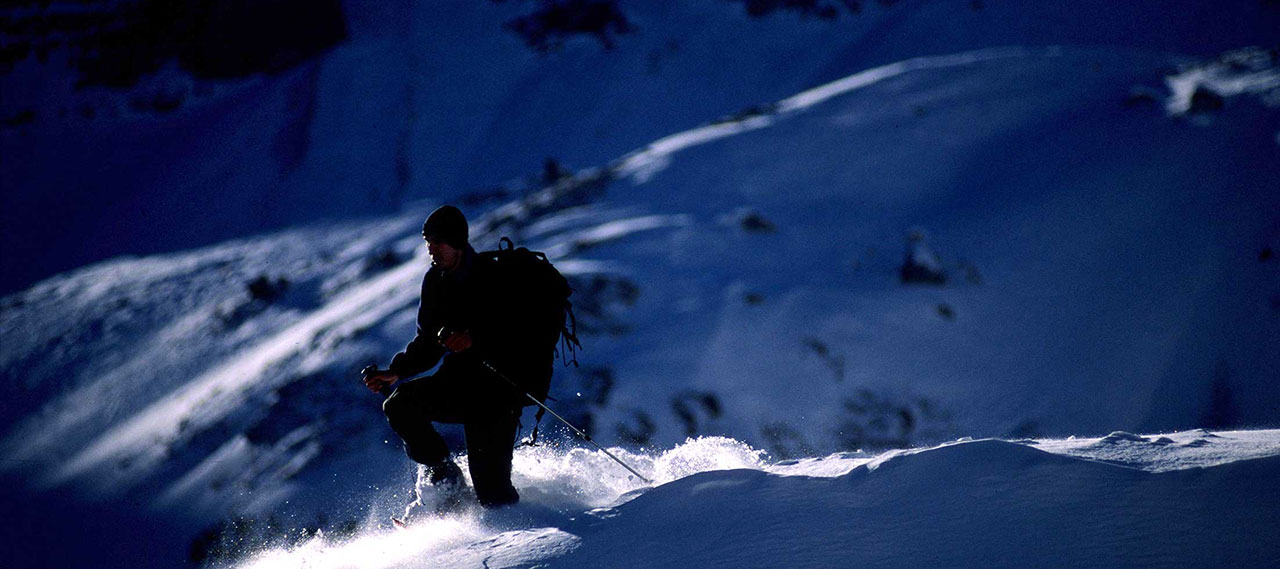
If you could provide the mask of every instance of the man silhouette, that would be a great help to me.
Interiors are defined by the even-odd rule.
[[[461,469],[450,459],[450,449],[431,423],[463,424],[470,474],[478,502],[488,508],[516,503],[520,497],[511,482],[511,460],[522,406],[528,404],[527,397],[482,365],[485,360],[499,364],[503,373],[536,384],[549,382],[554,360],[554,345],[531,341],[514,332],[508,317],[495,301],[507,292],[503,288],[519,284],[501,282],[494,267],[470,246],[467,221],[460,210],[446,204],[429,215],[422,230],[433,263],[423,279],[416,335],[406,348],[393,358],[387,370],[366,374],[365,383],[375,393],[400,380],[425,372],[443,359],[434,375],[399,384],[382,406],[393,430],[401,437],[409,458],[428,467],[430,484],[458,488],[463,484]]]

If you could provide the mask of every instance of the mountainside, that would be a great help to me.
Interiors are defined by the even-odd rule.
[[[1213,6],[1153,3],[851,2],[564,3],[597,6],[599,20],[558,20],[552,2],[342,4],[343,33],[269,43],[234,69],[162,50],[132,62],[174,61],[126,86],[69,87],[84,70],[58,57],[18,59],[0,79],[6,116],[15,105],[38,109],[2,129],[4,297],[0,298],[0,499],[8,518],[30,521],[11,541],[51,567],[108,559],[123,566],[259,563],[263,566],[588,566],[719,565],[1039,566],[1213,566],[1216,551],[1235,566],[1262,566],[1273,544],[1275,431],[1223,431],[1278,426],[1280,354],[1280,193],[1280,54],[1266,46],[1279,10],[1266,3]],[[419,231],[425,213],[447,201],[464,208],[477,249],[495,248],[501,236],[547,254],[574,285],[582,367],[556,367],[553,408],[658,481],[646,486],[546,418],[546,447],[519,450],[515,478],[525,503],[513,512],[455,516],[395,534],[383,531],[417,475],[356,371],[386,361],[413,336],[420,279],[429,262]],[[187,90],[175,108],[145,110],[127,103],[141,91],[178,84]],[[72,519],[88,528],[83,547],[59,551],[45,536]],[[912,452],[963,437],[999,439]],[[111,14],[135,3],[83,3]],[[169,15],[177,31],[195,30],[181,13]],[[19,4],[32,15],[69,7]],[[703,527],[709,518],[758,522]]]
[[[0,10],[6,24],[0,31],[0,201],[0,294],[16,291],[57,272],[118,255],[170,252],[320,219],[393,212],[419,199],[489,202],[536,183],[547,157],[573,169],[599,165],[659,137],[762,105],[855,72],[917,56],[949,54],[996,46],[1099,46],[1206,57],[1237,47],[1274,44],[1280,11],[1265,2],[1090,1],[1026,3],[1013,0],[915,0],[876,2],[807,3],[708,1],[669,3],[600,0],[569,2],[566,15],[547,2],[313,2],[296,17],[298,1],[252,6],[230,1],[177,6],[160,0],[98,1],[75,3],[18,2]]]

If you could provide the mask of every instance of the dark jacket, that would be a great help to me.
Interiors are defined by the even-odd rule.
[[[431,369],[443,356],[445,361],[437,375],[446,375],[445,381],[479,381],[494,385],[495,400],[516,406],[533,404],[522,393],[526,391],[541,399],[545,399],[554,361],[554,339],[549,343],[543,338],[531,338],[529,333],[512,325],[503,301],[513,297],[509,290],[520,283],[503,282],[494,265],[486,261],[468,245],[465,250],[459,268],[451,274],[432,266],[424,276],[415,337],[391,362],[389,370],[406,379]],[[460,354],[448,354],[437,338],[441,328],[470,333],[474,346]],[[519,384],[522,390],[515,389],[480,364],[481,359],[489,362],[503,374]]]

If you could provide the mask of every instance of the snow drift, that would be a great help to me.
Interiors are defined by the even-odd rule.
[[[1280,495],[1273,486],[1280,473],[1280,431],[1222,432],[1194,431],[1149,438],[1122,432],[1096,439],[957,442],[933,448],[866,456],[841,455],[781,464],[751,460],[750,449],[727,440],[700,439],[641,463],[667,483],[624,494],[630,485],[614,482],[614,505],[602,495],[580,496],[582,506],[603,505],[588,511],[551,509],[537,498],[510,511],[454,516],[423,522],[404,531],[373,530],[346,540],[317,539],[297,547],[260,553],[241,567],[281,569],[288,567],[612,567],[975,567],[1267,567],[1279,545]],[[526,452],[516,467],[522,476],[556,469],[554,456],[531,460]],[[554,493],[581,485],[572,473],[565,472],[536,486]],[[577,471],[610,479],[607,465],[591,465],[582,456],[563,456],[578,464]],[[684,473],[659,472],[677,456],[686,463]]]

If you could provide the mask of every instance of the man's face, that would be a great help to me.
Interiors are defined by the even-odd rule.
[[[437,267],[447,272],[456,269],[460,262],[462,257],[462,251],[446,243],[427,240],[428,251],[432,259],[432,265]]]

